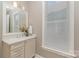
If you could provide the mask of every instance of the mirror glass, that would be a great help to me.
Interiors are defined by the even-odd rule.
[[[7,33],[16,32],[24,32],[20,29],[24,28],[22,27],[26,28],[26,18],[27,20],[26,16],[27,18],[27,13],[25,11],[15,8],[17,9],[13,9],[7,8],[6,11],[6,31]]]

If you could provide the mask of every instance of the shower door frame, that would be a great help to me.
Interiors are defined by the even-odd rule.
[[[42,21],[43,19],[42,24],[42,48],[48,49],[47,50],[58,54],[61,55],[68,57],[75,57],[74,50],[74,1],[70,1],[69,4],[69,21],[70,19],[69,26],[69,33],[70,31],[69,36],[69,47],[70,45],[69,49],[69,53],[63,52],[64,51],[60,51],[53,49],[51,49],[45,46],[44,44],[44,40],[45,34],[44,36],[45,30],[45,11],[46,13],[45,8],[46,7],[45,4],[47,2],[43,1],[42,4]]]

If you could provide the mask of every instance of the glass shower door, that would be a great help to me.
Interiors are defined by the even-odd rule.
[[[54,1],[47,1],[49,2],[45,2],[45,21],[44,19],[45,23],[44,26],[45,24],[44,29],[45,27],[44,32],[44,46],[49,49],[54,50],[65,52],[69,52],[70,48],[70,44],[69,33],[69,29],[70,31],[69,26],[70,21],[69,18],[69,2],[64,1],[66,2],[60,1],[61,2],[56,1],[58,2]]]

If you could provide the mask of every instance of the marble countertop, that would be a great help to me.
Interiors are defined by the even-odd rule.
[[[32,35],[24,37],[18,38],[7,39],[3,39],[2,41],[7,44],[9,45],[13,44],[24,41],[30,39],[36,38],[36,36],[37,35],[33,34]]]

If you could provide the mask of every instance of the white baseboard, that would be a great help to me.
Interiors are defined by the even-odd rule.
[[[78,58],[79,56],[79,50],[75,50],[75,53]]]

